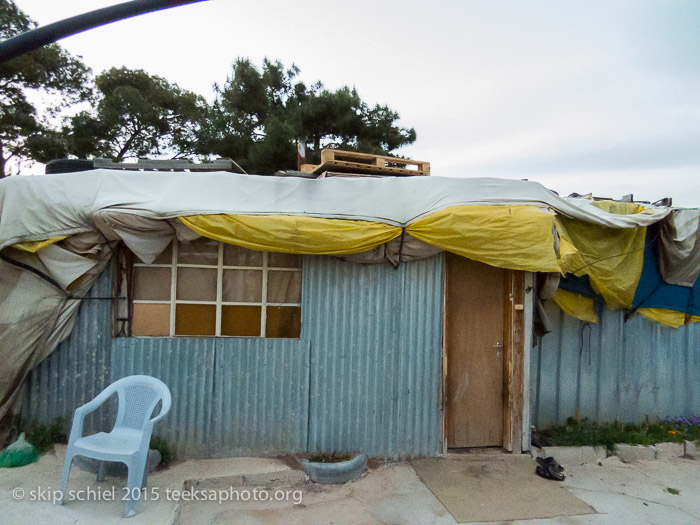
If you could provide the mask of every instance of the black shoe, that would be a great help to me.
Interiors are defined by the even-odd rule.
[[[562,481],[565,479],[565,475],[561,472],[565,469],[555,461],[553,457],[542,458],[538,457],[536,461],[540,465],[536,467],[536,474],[547,479]]]

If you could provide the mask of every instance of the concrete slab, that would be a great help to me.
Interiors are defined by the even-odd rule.
[[[650,461],[656,459],[656,447],[652,445],[650,446],[620,444],[616,444],[613,453],[616,456],[622,461],[627,463],[641,460]]]
[[[297,504],[293,501],[242,501],[219,504],[212,502],[200,503],[192,502],[184,505],[178,523],[184,525],[194,524],[213,525],[236,523],[246,524],[279,523],[292,524],[382,524],[391,523],[398,524],[431,523],[439,525],[452,525],[456,523],[447,511],[418,478],[408,463],[371,470],[358,480],[342,485],[321,485],[310,483],[302,487],[303,501]]]
[[[684,452],[685,457],[693,459],[700,459],[700,443],[686,440],[684,442]]]
[[[499,456],[466,455],[454,458],[428,458],[411,461],[420,478],[443,504],[458,522],[477,521],[502,521],[525,518],[538,519],[564,515],[579,515],[595,512],[590,506],[574,496],[559,483],[541,478],[535,474],[537,464],[530,456],[507,454]]]
[[[538,520],[536,525],[552,525],[564,523],[612,525],[623,523],[633,523],[637,525],[648,525],[664,523],[700,523],[700,485],[697,481],[700,477],[700,462],[679,458],[671,460],[638,461],[624,464],[616,455],[602,461],[602,466],[591,464],[577,465],[566,470],[567,478],[563,483],[572,493],[594,507],[599,514],[583,516]],[[681,491],[678,495],[669,494],[668,487]],[[532,525],[532,521],[514,521],[523,525]]]
[[[548,446],[540,449],[534,448],[538,456],[543,458],[552,457],[561,465],[565,466],[578,465],[589,462],[594,464],[599,459],[603,459],[607,457],[607,453],[605,447],[593,447],[589,446],[571,447],[560,447]]]
[[[683,456],[685,452],[685,448],[683,443],[664,442],[666,443],[658,443],[655,445],[656,451],[656,459],[662,460],[679,458]]]

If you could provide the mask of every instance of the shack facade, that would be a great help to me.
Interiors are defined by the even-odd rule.
[[[348,224],[308,222],[320,212],[289,221],[277,210],[235,210],[225,217],[197,204],[168,211],[148,197],[149,213],[139,213],[145,203],[121,205],[126,199],[109,195],[113,202],[91,201],[89,214],[80,209],[75,222],[90,214],[103,239],[94,239],[92,279],[72,321],[65,321],[67,338],[31,368],[17,394],[22,418],[49,423],[60,417],[71,419],[74,410],[121,376],[144,373],[162,379],[173,392],[173,409],[155,430],[183,457],[216,457],[326,451],[362,451],[380,457],[435,456],[453,448],[500,447],[516,453],[529,449],[531,425],[557,424],[574,415],[601,421],[687,414],[700,412],[700,339],[698,322],[670,329],[637,314],[626,321],[624,313],[599,304],[597,324],[565,315],[556,301],[542,301],[535,272],[551,273],[564,250],[551,244],[555,211],[595,222],[644,246],[645,225],[662,220],[670,211],[649,207],[637,217],[582,208],[545,193],[502,197],[513,189],[480,182],[501,197],[486,197],[482,186],[468,205],[463,197],[443,202],[457,187],[431,181],[434,223],[425,210],[409,210],[406,219],[374,214],[395,230],[364,223],[341,236]],[[51,245],[83,253],[60,234],[88,235],[68,225],[21,237],[1,229],[5,209],[0,217],[4,269],[33,274],[57,268],[53,256],[38,256]],[[608,274],[588,272],[602,293],[622,295]],[[574,224],[567,224],[561,237],[586,257]],[[108,428],[112,417],[108,410],[93,417],[91,430]],[[84,283],[70,275],[62,289],[75,298]],[[549,320],[546,336],[537,336],[535,320],[544,313]],[[241,178],[232,187],[246,195],[255,194]],[[334,194],[359,182],[330,183]],[[113,173],[102,173],[98,185],[112,184]],[[305,187],[300,207],[313,208]],[[242,211],[266,224],[244,222]],[[312,254],[315,241],[323,245],[324,254]],[[344,215],[335,208],[331,220]],[[60,314],[54,328],[63,328]]]

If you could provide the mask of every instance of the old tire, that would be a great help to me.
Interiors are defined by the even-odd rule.
[[[312,481],[322,484],[342,484],[357,478],[365,471],[367,464],[367,458],[366,454],[357,454],[349,460],[335,463],[328,463],[314,462],[304,459],[298,460],[303,469]]]

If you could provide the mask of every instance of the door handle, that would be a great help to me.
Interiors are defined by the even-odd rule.
[[[497,348],[501,348],[502,346],[502,342],[497,342],[496,344],[492,345],[492,347]]]

